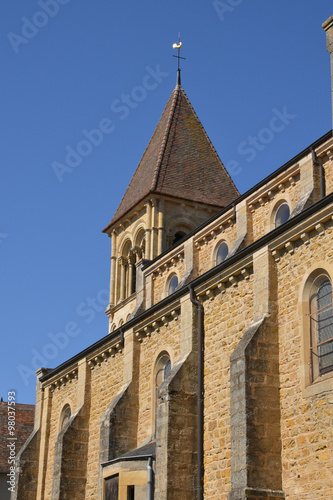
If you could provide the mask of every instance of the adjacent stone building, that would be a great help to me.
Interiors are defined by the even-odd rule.
[[[311,500],[333,497],[333,322],[332,293],[333,265],[333,139],[331,130],[249,191],[240,196],[199,121],[181,85],[179,72],[177,83],[153,135],[114,217],[104,230],[112,240],[110,295],[108,308],[109,334],[53,370],[41,368],[38,372],[35,429],[18,456],[16,499],[183,500],[251,500],[276,499]],[[327,35],[327,46],[332,58],[333,16],[324,25]]]

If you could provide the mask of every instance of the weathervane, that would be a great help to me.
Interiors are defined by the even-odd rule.
[[[180,32],[178,35],[178,43],[174,43],[173,45],[173,49],[178,49],[178,54],[177,56],[173,55],[174,58],[175,56],[178,60],[177,79],[177,85],[179,85],[181,84],[180,79],[180,59],[186,60],[185,59],[185,58],[180,56],[180,51],[182,46],[182,42],[180,40]]]

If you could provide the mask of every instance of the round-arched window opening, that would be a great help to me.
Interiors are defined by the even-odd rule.
[[[175,292],[176,289],[178,285],[178,279],[177,275],[173,275],[170,280],[168,286],[168,295],[170,295]]]
[[[170,373],[171,371],[171,362],[170,358],[168,354],[164,354],[157,360],[155,371],[156,369],[155,384],[155,389],[157,390]]]
[[[216,265],[220,264],[222,262],[227,258],[228,252],[228,246],[226,242],[222,242],[219,246],[216,255]]]
[[[62,411],[60,421],[60,430],[62,430],[71,418],[71,409],[69,405],[65,405],[65,406]]]
[[[276,228],[280,226],[286,222],[289,218],[290,216],[290,212],[289,205],[286,203],[282,203],[279,207],[276,213],[275,218],[275,224],[274,222],[275,228]]]
[[[312,368],[312,382],[318,377],[333,370],[333,343],[332,339],[333,325],[333,309],[332,286],[330,279],[326,274],[321,274],[313,282],[309,296],[310,338],[311,370]]]
[[[173,243],[174,244],[181,240],[186,234],[186,233],[182,231],[178,231],[174,236]]]

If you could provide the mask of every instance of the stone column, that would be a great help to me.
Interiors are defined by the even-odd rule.
[[[116,262],[116,233],[114,229],[111,234],[112,241],[111,254],[111,263],[110,284],[110,306],[113,306],[115,303],[115,284]]]
[[[133,292],[134,294],[133,279],[133,274],[135,258],[134,255],[132,255],[128,257],[128,270],[127,289],[127,295],[130,296]]]
[[[151,202],[152,209],[151,216],[151,259],[154,259],[157,255],[157,238],[155,222],[156,216],[156,199],[152,197]]]
[[[118,260],[119,264],[121,268],[120,283],[120,298],[119,296],[120,301],[124,300],[125,299],[126,289],[126,260],[124,257],[120,257]]]
[[[146,205],[147,221],[147,226],[145,230],[145,235],[146,245],[145,252],[145,256],[149,261],[151,258],[151,203],[149,200]]]
[[[331,64],[331,81],[332,103],[332,122],[333,120],[333,16],[332,16],[324,22],[322,26],[325,31],[326,31],[326,35],[327,49],[330,54]]]
[[[164,207],[165,203],[163,198],[159,200],[158,211],[158,245],[157,254],[160,255],[163,251],[163,245],[164,225]]]

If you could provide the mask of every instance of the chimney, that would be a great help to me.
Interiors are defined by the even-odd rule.
[[[327,49],[330,54],[331,64],[331,81],[332,103],[332,125],[333,123],[333,16],[332,16],[324,22],[322,26],[323,28],[326,32],[326,37]]]

